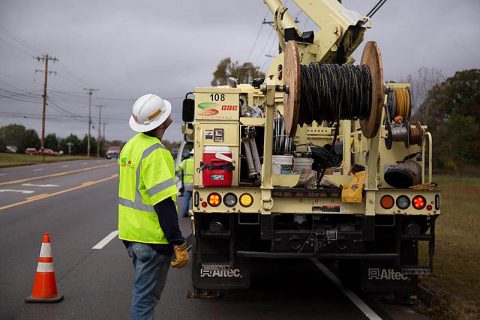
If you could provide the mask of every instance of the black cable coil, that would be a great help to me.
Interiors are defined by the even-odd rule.
[[[370,71],[366,65],[357,66],[345,64],[345,65],[311,63],[309,66],[300,65],[301,81],[301,99],[300,104],[299,125],[305,124],[310,125],[314,121],[320,124],[323,121],[329,121],[363,119],[368,117],[370,111],[372,86]]]

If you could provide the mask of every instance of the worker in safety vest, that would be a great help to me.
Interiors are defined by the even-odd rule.
[[[178,218],[175,204],[177,192],[175,181],[174,163],[171,153],[164,146],[161,141],[165,131],[172,122],[170,102],[152,94],[148,94],[141,97],[135,102],[129,122],[131,129],[139,133],[126,143],[121,152],[119,159],[119,203],[118,207],[119,217],[119,238],[123,240],[133,261],[135,277],[132,300],[131,319],[153,319],[154,308],[158,302],[166,281],[167,274],[170,266],[180,268],[185,266],[189,257],[187,243],[181,233],[178,223]],[[171,261],[174,253],[175,259]]]
[[[192,196],[193,188],[194,164],[194,150],[192,149],[189,155],[189,158],[185,159],[177,166],[175,171],[178,173],[183,172],[184,199],[182,208],[181,212],[184,218],[189,216],[188,213]]]

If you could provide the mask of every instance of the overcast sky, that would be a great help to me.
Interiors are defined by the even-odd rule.
[[[82,138],[88,130],[88,96],[82,88],[99,88],[93,96],[92,111],[94,128],[92,134],[97,135],[98,111],[97,105],[105,105],[102,116],[106,123],[106,138],[126,140],[135,134],[128,128],[128,119],[133,102],[140,96],[147,93],[155,93],[170,100],[173,105],[174,125],[167,131],[166,139],[180,140],[181,107],[183,96],[196,86],[209,85],[216,66],[222,58],[227,57],[243,62],[248,60],[266,70],[271,59],[265,56],[275,54],[277,40],[271,27],[260,23],[265,18],[269,21],[272,16],[262,0],[181,0],[169,1],[139,0],[135,1],[117,0],[0,0],[0,126],[17,122],[41,132],[41,97],[43,85],[43,74],[34,71],[43,69],[43,65],[31,57],[48,53],[60,60],[51,64],[49,69],[58,73],[49,75],[49,96],[51,100],[47,109],[46,132],[64,137],[73,132]],[[382,52],[386,80],[398,80],[416,72],[422,66],[441,69],[447,77],[456,71],[480,67],[480,0],[389,0],[373,18],[373,28],[367,31],[366,40],[376,40]],[[344,0],[344,6],[365,15],[378,0]],[[317,29],[289,0],[287,4],[290,14],[300,20],[299,27],[305,31]],[[361,44],[358,55],[363,48]]]

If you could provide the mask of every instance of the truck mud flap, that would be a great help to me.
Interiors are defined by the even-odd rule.
[[[405,268],[397,267],[395,263],[390,261],[374,261],[363,261],[361,269],[361,283],[362,291],[367,292],[376,292],[380,293],[385,292],[405,292],[412,293],[417,291],[418,278],[417,275],[413,275]]]
[[[228,261],[219,261],[213,258],[210,260],[208,256],[202,255],[202,262],[198,262],[198,259],[193,259],[192,271],[193,287],[196,289],[225,289],[248,288],[250,284],[250,274],[247,261],[244,259],[236,259],[233,268]]]

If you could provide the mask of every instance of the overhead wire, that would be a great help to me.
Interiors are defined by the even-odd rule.
[[[17,36],[11,31],[7,28],[1,24],[0,25],[0,32],[2,32],[8,36],[10,38],[22,44],[34,53],[38,53],[42,51],[38,48],[34,46],[33,45]]]
[[[379,0],[376,5],[368,12],[366,16],[370,18],[372,18],[375,13],[385,4],[387,0]]]

